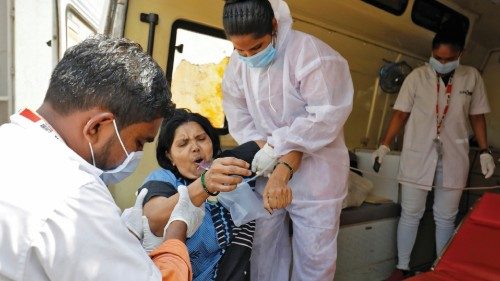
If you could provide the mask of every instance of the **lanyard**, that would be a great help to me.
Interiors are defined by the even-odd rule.
[[[439,103],[440,83],[440,77],[439,75],[435,76],[437,77],[437,90],[436,111],[436,115],[437,137],[439,140],[440,133],[442,126],[443,121],[447,113],[449,108],[449,104],[451,96],[452,88],[453,74],[452,74],[449,79],[446,89],[445,96],[446,94],[446,104],[443,111],[441,118],[439,118]]]
[[[56,139],[64,142],[60,135],[55,131],[53,127],[49,124],[40,116],[36,113],[32,111],[29,109],[25,108],[18,113],[18,115],[24,117],[23,119],[27,120],[32,122],[32,124],[42,129],[56,138]]]

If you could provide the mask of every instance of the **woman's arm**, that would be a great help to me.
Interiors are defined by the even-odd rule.
[[[287,184],[293,175],[293,173],[299,169],[302,159],[303,153],[298,151],[291,151],[279,158],[277,164],[266,185],[263,195],[264,208],[268,210],[271,214],[273,209],[277,209],[284,208],[290,204],[293,198],[291,189]]]
[[[237,184],[241,182],[243,177],[251,175],[248,162],[232,157],[223,158],[215,159],[211,167],[205,174],[205,185],[208,191],[212,193],[217,192],[226,192],[234,190]],[[144,209],[144,214],[148,219],[151,231],[158,237],[163,236],[163,230],[167,222],[174,207],[177,203],[179,194],[176,194],[169,197],[158,196],[154,197],[145,204]],[[189,194],[192,202],[195,206],[199,206],[205,202],[209,195],[203,188],[200,178],[196,180],[188,186]]]

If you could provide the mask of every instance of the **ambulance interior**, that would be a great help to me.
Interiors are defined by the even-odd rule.
[[[487,181],[482,175],[479,163],[478,148],[471,145],[470,152],[471,167],[467,186],[489,186],[500,185],[500,110],[500,23],[500,0],[314,0],[287,0],[294,20],[293,28],[314,35],[325,42],[347,59],[354,84],[353,109],[344,127],[345,141],[352,155],[351,164],[361,170],[362,177],[354,173],[349,188],[352,201],[342,212],[338,244],[337,270],[335,280],[384,280],[396,265],[396,231],[400,208],[400,187],[396,180],[403,137],[402,133],[396,138],[378,174],[373,173],[371,155],[385,131],[402,81],[399,75],[424,64],[429,60],[432,38],[443,22],[450,19],[460,20],[467,28],[466,47],[459,63],[476,67],[483,77],[492,111],[486,115],[488,139],[497,167],[495,174]],[[58,23],[66,27],[58,30],[59,40],[55,56],[60,58],[67,48],[95,31],[126,37],[139,43],[148,51],[164,70],[171,85],[174,101],[178,107],[187,107],[208,117],[221,133],[221,143],[225,149],[237,145],[228,133],[221,104],[222,94],[220,85],[225,66],[233,50],[231,43],[225,39],[222,27],[223,0],[151,0],[147,1],[135,0],[98,1],[107,7],[100,17],[102,25],[85,17],[90,12],[81,8],[84,1],[65,0],[55,1],[59,15]],[[135,193],[149,173],[158,166],[155,157],[155,143],[146,145],[144,158],[136,172],[124,181],[110,188],[117,204],[123,209],[131,206],[135,199]],[[434,223],[432,215],[432,200],[427,200],[427,210],[421,222],[410,265],[415,270],[428,270],[436,259],[434,248]],[[464,191],[461,202],[459,220],[467,211],[482,194],[483,190]],[[13,105],[0,101],[0,105],[6,108]]]
[[[500,26],[497,21],[500,16],[500,1],[487,0],[453,1],[416,0],[314,1],[288,0],[296,29],[314,35],[327,43],[348,60],[354,85],[354,103],[353,110],[344,128],[346,142],[359,169],[366,171],[362,177],[350,180],[349,193],[360,194],[366,202],[361,206],[347,208],[342,212],[338,246],[336,280],[382,280],[390,274],[396,263],[396,231],[400,207],[399,185],[396,180],[403,134],[395,139],[390,155],[386,158],[378,175],[373,174],[371,156],[388,124],[398,87],[391,85],[390,78],[379,76],[382,66],[394,66],[391,71],[405,72],[422,65],[429,60],[432,38],[443,22],[452,18],[461,21],[468,27],[465,51],[460,63],[476,67],[482,74],[485,83],[492,112],[487,115],[488,139],[496,160],[500,155],[500,126],[498,122],[500,113],[496,108],[500,103],[499,93],[500,55]],[[167,78],[171,81],[174,100],[179,107],[187,107],[204,114],[224,133],[224,120],[221,104],[220,80],[228,57],[232,51],[232,45],[224,39],[221,21],[222,1],[138,1],[130,0],[124,18],[124,36],[139,42],[151,51],[155,59],[166,71]],[[428,200],[428,207],[420,226],[416,244],[412,256],[411,267],[416,270],[427,270],[435,260],[434,247],[434,222],[432,216],[432,200]],[[112,188],[117,203],[122,207],[130,206],[135,191],[141,184],[145,176],[157,165],[154,159],[154,145],[148,145],[146,158],[133,176]],[[487,181],[482,177],[478,161],[477,148],[471,147],[470,158],[472,162],[468,186],[492,186],[500,183],[500,172]],[[463,196],[461,206],[461,218],[483,191],[466,191]],[[221,135],[223,147],[231,147],[236,145],[229,135]],[[352,197],[355,205],[361,203]]]

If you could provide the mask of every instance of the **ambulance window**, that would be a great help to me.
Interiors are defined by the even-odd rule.
[[[66,48],[70,48],[70,47],[75,45],[82,41],[91,35],[96,33],[96,30],[88,23],[74,11],[68,8],[66,16]]]
[[[183,20],[176,20],[172,27],[166,73],[167,79],[171,85],[172,99],[178,108],[187,108],[208,118],[214,127],[218,129],[220,134],[227,134],[227,128],[222,107],[222,79],[225,68],[233,51],[232,43],[225,39],[225,35],[222,30]]]
[[[412,11],[412,20],[416,24],[432,31],[437,32],[440,30],[442,24],[450,20],[458,23],[462,28],[464,34],[468,34],[467,33],[469,26],[469,19],[465,16],[435,0],[415,0]]]
[[[408,0],[362,0],[362,1],[370,4],[398,16],[403,14],[407,6],[408,2]]]

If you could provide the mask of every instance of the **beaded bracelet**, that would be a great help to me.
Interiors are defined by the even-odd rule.
[[[281,164],[285,166],[289,169],[290,174],[290,178],[289,178],[290,180],[293,176],[294,171],[290,164],[289,164],[286,162],[282,161],[278,161],[275,167],[275,169],[277,165]]]
[[[205,181],[205,175],[207,171],[204,171],[201,175],[201,182],[203,189],[208,195],[212,196],[216,196],[220,193],[219,191],[215,192],[211,192],[207,189]]]

